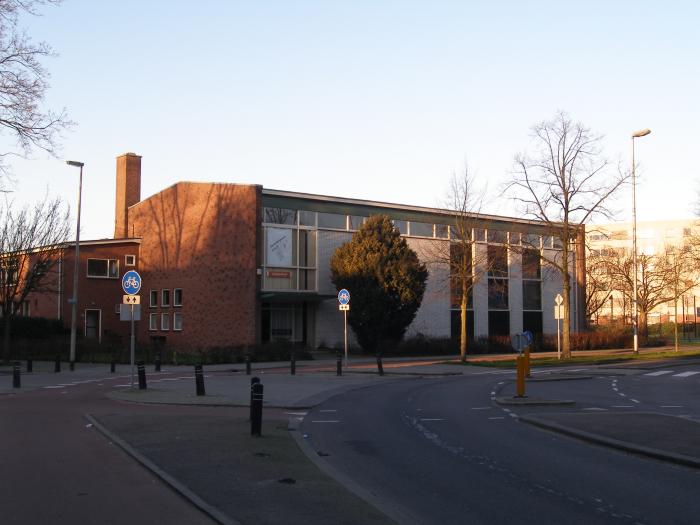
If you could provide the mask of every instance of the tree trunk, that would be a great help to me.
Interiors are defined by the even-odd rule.
[[[3,356],[5,361],[9,362],[10,358],[11,346],[10,340],[11,332],[11,318],[8,314],[4,318],[3,348]]]
[[[467,293],[465,284],[463,282],[462,291],[462,295],[460,309],[460,357],[462,362],[466,362],[467,344]]]
[[[571,329],[570,314],[571,312],[570,305],[571,285],[570,280],[568,255],[569,257],[568,243],[563,238],[562,261],[562,274],[563,296],[563,302],[564,310],[562,332],[562,359],[571,359],[570,335]]]
[[[648,336],[648,317],[646,309],[642,308],[638,309],[639,320],[638,333],[640,347],[646,344]]]

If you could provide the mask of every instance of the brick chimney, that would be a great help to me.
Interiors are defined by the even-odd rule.
[[[140,201],[141,177],[141,156],[131,153],[126,153],[117,157],[116,180],[116,200],[115,223],[114,238],[125,238],[130,236],[128,220],[128,208]]]

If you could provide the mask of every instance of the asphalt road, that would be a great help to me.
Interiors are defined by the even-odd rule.
[[[208,525],[214,522],[98,433],[84,417],[85,413],[106,410],[102,392],[111,384],[125,381],[123,377],[38,390],[17,396],[0,396],[0,442],[2,475],[0,479],[0,521],[3,525],[18,524],[150,524],[155,523]],[[79,381],[83,377],[76,373],[59,377],[63,381]],[[137,413],[144,408],[131,404],[128,411]]]
[[[585,380],[558,381],[527,384],[530,391],[544,397],[571,398],[581,401],[574,407],[500,407],[492,399],[496,394],[509,395],[511,374],[485,374],[437,380],[416,379],[368,388],[335,397],[310,412],[301,426],[309,442],[327,464],[380,499],[392,515],[402,523],[453,523],[488,524],[511,523],[621,523],[638,524],[665,523],[692,524],[700,522],[700,500],[696,496],[700,474],[695,470],[592,445],[520,423],[518,414],[554,411],[603,411],[611,413],[641,410],[700,418],[700,405],[696,395],[700,374],[678,375],[693,371],[692,367],[677,367],[676,373],[650,375],[660,370],[625,370],[618,376],[605,375]]]

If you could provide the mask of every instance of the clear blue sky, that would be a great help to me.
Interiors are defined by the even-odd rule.
[[[648,220],[692,217],[700,181],[697,158],[700,80],[700,9],[696,2],[614,1],[451,2],[369,1],[117,1],[65,0],[62,6],[43,8],[41,18],[24,17],[22,23],[35,40],[48,41],[60,55],[46,62],[52,74],[48,104],[56,109],[65,106],[77,126],[64,137],[61,158],[85,161],[82,237],[105,238],[113,233],[115,156],[130,150],[143,156],[142,191],[144,198],[180,180],[256,183],[272,188],[430,206],[440,204],[451,175],[465,164],[496,193],[511,171],[513,155],[529,147],[529,128],[561,108],[605,137],[606,152],[614,160],[630,165],[630,132],[649,126],[653,134],[637,141],[641,180],[638,192],[639,218]],[[15,203],[31,202],[48,193],[62,196],[75,208],[77,171],[39,152],[33,161],[15,161]],[[620,221],[630,219],[631,191],[627,191],[618,205]],[[492,202],[489,211],[517,216],[511,201]]]

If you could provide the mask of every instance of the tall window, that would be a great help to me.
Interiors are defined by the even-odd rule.
[[[535,333],[542,333],[542,299],[541,260],[539,250],[533,249],[525,249],[522,254],[522,275],[523,319],[523,330]]]
[[[489,326],[489,336],[507,336],[510,332],[508,261],[508,250],[506,246],[502,245],[488,245],[487,248],[488,281],[487,286],[488,290]]]

